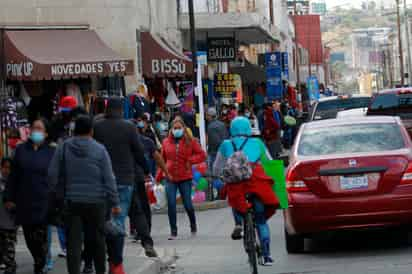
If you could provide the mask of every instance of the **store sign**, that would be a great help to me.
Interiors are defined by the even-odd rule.
[[[283,72],[282,61],[282,56],[281,52],[273,52],[265,54],[266,76],[266,86],[267,96],[269,100],[280,99],[282,98],[283,93],[282,76]]]
[[[179,74],[185,74],[186,72],[186,64],[182,62],[178,59],[153,59],[152,62],[152,73],[154,74],[163,73],[170,74],[168,73]]]
[[[235,39],[230,37],[228,38],[209,38],[208,41],[208,51],[207,55],[209,63],[210,62],[224,62],[235,61],[237,52],[235,44]]]
[[[28,77],[32,75],[33,70],[34,66],[32,62],[24,62],[20,63],[10,63],[6,64],[6,68],[7,74],[8,76],[19,77],[24,77],[22,76]]]
[[[288,52],[282,52],[282,79],[285,80],[289,81],[289,59]]]
[[[222,98],[232,98],[236,97],[236,93],[238,86],[239,86],[237,82],[239,78],[238,75],[234,74],[217,73],[216,75],[215,73],[215,86],[214,88],[216,93]]]
[[[71,64],[63,64],[51,65],[51,74],[54,78],[54,76],[72,76],[77,75],[96,74],[105,73],[103,72],[112,73],[122,73],[126,72],[128,63],[129,62],[121,61],[119,62],[95,63]]]

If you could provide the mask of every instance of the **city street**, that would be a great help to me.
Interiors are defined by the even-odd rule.
[[[272,251],[275,262],[274,267],[260,267],[260,273],[275,274],[299,274],[308,273],[321,274],[332,273],[337,274],[352,273],[365,274],[363,273],[387,274],[392,273],[396,274],[411,273],[412,269],[411,247],[400,247],[393,243],[394,239],[393,233],[384,232],[349,233],[345,234],[339,233],[336,237],[315,242],[310,253],[299,255],[288,255],[285,250],[283,236],[283,221],[279,213],[271,222],[272,242]],[[169,273],[182,274],[213,274],[217,273],[234,274],[245,274],[249,272],[246,256],[242,249],[242,241],[233,241],[229,238],[232,228],[230,209],[217,210],[199,213],[200,232],[198,238],[191,240],[183,240],[171,243],[166,240],[168,230],[165,216],[156,216],[154,220],[155,230],[161,234],[155,233],[158,246],[176,246],[179,257],[175,270]],[[186,216],[180,214],[180,227],[186,223]],[[184,232],[188,232],[188,228]]]
[[[274,267],[260,267],[260,273],[269,274],[339,274],[350,273],[367,274],[371,273],[380,274],[402,274],[411,273],[412,269],[411,247],[399,247],[393,233],[385,231],[358,233],[342,233],[310,243],[311,252],[300,255],[288,255],[285,250],[282,227],[283,223],[281,215],[277,214],[271,222],[272,242],[272,251],[275,262]],[[211,210],[197,213],[200,229],[198,237],[191,239],[189,235],[188,223],[185,214],[179,214],[180,240],[172,242],[167,240],[169,231],[167,219],[167,215],[154,215],[154,236],[157,249],[172,251],[177,250],[178,259],[167,274],[245,274],[249,273],[246,258],[241,241],[231,241],[230,236],[232,228],[231,211],[227,209]],[[148,274],[139,269],[150,260],[143,257],[142,249],[138,246],[129,242],[126,260],[126,265],[130,273],[140,273]],[[20,238],[17,254],[19,266],[19,273],[26,274],[31,273],[31,259],[22,238]],[[59,258],[56,262],[55,268],[51,273],[66,273],[64,266],[64,259]],[[57,255],[57,240],[55,234],[54,241],[54,254]]]

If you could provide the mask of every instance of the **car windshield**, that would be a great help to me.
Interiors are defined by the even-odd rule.
[[[304,130],[298,148],[298,154],[302,156],[328,155],[337,154],[342,154],[361,153],[387,151],[395,150],[403,148],[405,144],[398,124],[392,123],[378,124],[380,123],[374,123],[370,124],[362,124],[350,125],[334,126]]]
[[[371,98],[367,97],[363,97],[359,98],[340,99],[324,101],[317,104],[316,111],[313,117],[313,120],[317,120],[332,119],[336,118],[338,112],[351,109],[362,108],[366,108],[370,105]]]
[[[381,113],[384,114],[397,115],[403,117],[401,118],[406,118],[406,116],[410,116],[412,119],[412,96],[411,92],[406,94],[382,94],[377,96],[373,101],[371,105],[369,110],[370,114],[376,115]]]

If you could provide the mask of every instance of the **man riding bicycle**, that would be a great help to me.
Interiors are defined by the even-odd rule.
[[[262,250],[263,260],[263,265],[268,266],[272,265],[273,261],[270,250],[270,231],[267,220],[273,216],[279,206],[278,200],[272,190],[273,180],[265,175],[263,168],[260,162],[264,154],[270,159],[270,154],[263,143],[260,139],[251,137],[251,127],[250,122],[247,118],[241,117],[237,117],[232,121],[230,131],[232,138],[224,141],[219,148],[214,167],[214,174],[222,174],[226,161],[237,151],[241,150],[246,157],[253,170],[252,176],[247,180],[240,182],[225,184],[225,191],[227,195],[229,204],[238,214],[243,216],[248,210],[250,206],[246,198],[247,194],[254,196],[253,205],[255,213],[255,221]]]

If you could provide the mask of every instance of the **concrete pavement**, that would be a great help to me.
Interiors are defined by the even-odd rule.
[[[168,241],[169,228],[167,215],[155,215],[153,219],[153,235],[157,250],[163,254],[163,262],[149,259],[144,257],[140,245],[128,243],[126,254],[126,266],[128,274],[141,273],[145,274],[160,273],[168,270],[167,274],[249,274],[246,255],[243,250],[242,241],[232,241],[229,237],[233,227],[233,222],[229,207],[224,209],[210,210],[197,213],[199,228],[198,237],[191,238],[188,217],[184,214],[178,214],[179,240],[175,241]],[[340,233],[309,242],[310,251],[304,254],[296,255],[289,255],[285,252],[283,233],[283,222],[280,213],[270,221],[272,237],[272,253],[275,260],[275,266],[266,268],[260,267],[260,274],[345,274],[349,273],[364,274],[412,274],[412,247],[408,246],[401,247],[396,241],[396,232],[379,231],[359,233]],[[27,274],[31,273],[31,260],[23,242],[21,240],[18,249],[19,273]],[[64,274],[64,259],[57,259],[56,268],[52,273]],[[174,265],[174,254],[179,257]],[[57,243],[53,247],[57,252]]]
[[[270,223],[272,235],[272,253],[276,262],[273,267],[260,267],[261,274],[345,274],[349,273],[364,274],[412,274],[412,247],[401,247],[395,242],[396,234],[385,231],[381,231],[361,233],[339,233],[330,237],[308,242],[312,250],[306,254],[296,255],[289,255],[285,252],[283,233],[283,223],[280,213]],[[229,237],[233,227],[230,209],[221,209],[198,213],[199,227],[199,236],[194,239],[185,239],[174,242],[168,242],[166,238],[168,231],[167,227],[160,227],[164,221],[159,215],[154,218],[155,230],[160,232],[156,237],[159,246],[170,247],[175,247],[179,258],[174,269],[168,273],[173,274],[247,274],[249,269],[241,241],[232,241]],[[179,226],[184,228],[184,236],[188,231],[188,222],[185,216],[179,215]]]
[[[144,253],[144,251],[140,244],[132,243],[132,240],[126,239],[127,244],[125,251],[124,266],[127,274],[156,274],[164,272],[168,269],[169,266],[175,262],[177,257],[176,253],[176,249],[170,246],[168,247],[157,247],[156,249],[159,255],[159,258],[147,258]],[[20,233],[18,240],[18,245],[16,249],[17,257],[18,269],[17,273],[22,274],[33,274],[32,259],[26,247],[22,236]],[[57,255],[59,251],[56,234],[54,234],[53,253],[54,267],[50,274],[67,274],[65,262],[65,258],[58,258]]]

